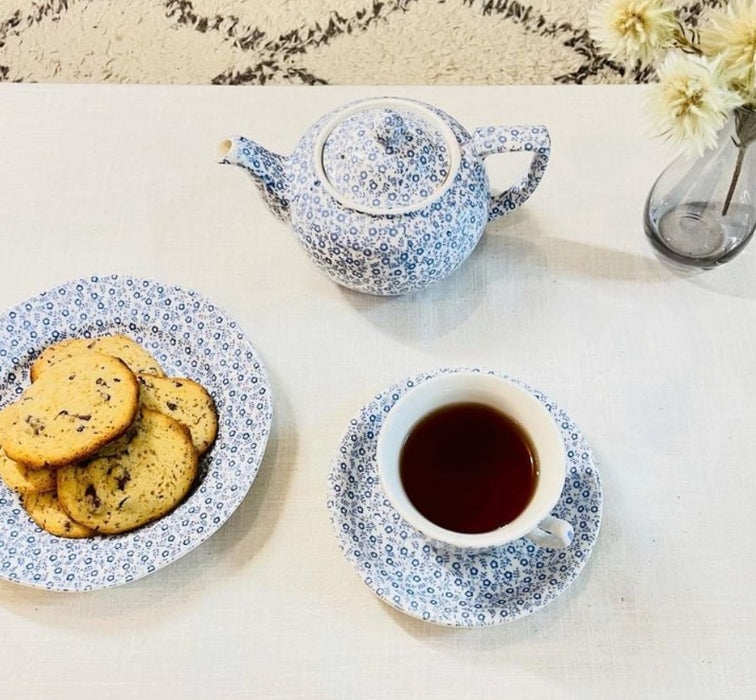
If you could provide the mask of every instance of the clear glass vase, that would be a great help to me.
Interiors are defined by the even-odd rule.
[[[756,138],[756,111],[739,107],[732,114],[727,124],[720,132],[717,146],[709,150],[701,157],[681,156],[662,172],[649,193],[644,210],[644,229],[658,257],[673,267],[689,271],[710,269],[729,261],[741,251],[752,237],[756,223],[756,148],[750,147]]]

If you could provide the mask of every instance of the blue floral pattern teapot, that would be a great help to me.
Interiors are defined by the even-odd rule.
[[[239,165],[251,175],[272,212],[290,225],[313,262],[337,283],[358,291],[380,295],[395,295],[418,290],[449,275],[472,253],[488,222],[521,206],[539,185],[550,156],[550,138],[546,126],[502,126],[478,128],[471,135],[453,117],[430,105],[404,98],[371,98],[342,106],[321,118],[304,135],[288,158],[274,153],[245,137],[232,137],[221,144],[220,162]],[[518,183],[501,193],[492,196],[483,160],[491,154],[524,150],[533,154],[528,171]]]

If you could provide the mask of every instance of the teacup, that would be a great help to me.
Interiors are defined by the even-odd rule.
[[[574,534],[571,524],[550,514],[560,497],[566,476],[566,455],[559,428],[543,404],[527,390],[511,381],[492,374],[462,371],[439,375],[411,389],[392,407],[379,433],[377,447],[377,466],[381,485],[396,510],[411,526],[438,542],[457,547],[479,549],[501,546],[524,537],[544,548],[563,548],[571,544]],[[502,501],[525,486],[528,490],[506,521],[483,531],[470,526],[446,525],[459,519],[454,507],[476,515],[479,502],[495,510]],[[481,429],[490,432],[492,456],[481,456]],[[531,459],[532,479],[530,483],[520,483],[527,456]],[[448,484],[447,492],[436,496],[428,491],[443,482]],[[431,456],[422,452],[436,448],[444,453]],[[496,479],[496,488],[486,486],[488,476]],[[437,513],[430,514],[434,499],[438,500]],[[426,470],[419,478],[411,472],[420,468]],[[491,466],[476,464],[492,458]],[[435,463],[438,459],[440,471],[434,474]],[[492,421],[493,428],[486,428],[483,424]],[[459,480],[456,488],[450,478]]]

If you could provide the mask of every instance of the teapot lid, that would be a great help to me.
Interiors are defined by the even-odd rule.
[[[315,160],[324,182],[335,198],[347,206],[367,213],[398,214],[423,207],[440,196],[451,184],[460,160],[458,143],[448,124],[433,111],[414,101],[390,98],[382,98],[360,102],[343,112],[322,132],[316,147]]]

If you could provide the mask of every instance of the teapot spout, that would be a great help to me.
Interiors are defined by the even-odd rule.
[[[290,219],[289,183],[287,161],[285,157],[270,151],[251,140],[240,136],[235,136],[220,142],[218,149],[218,162],[222,164],[231,164],[240,166],[250,175],[258,188],[264,200],[274,215],[283,221],[288,223]]]

